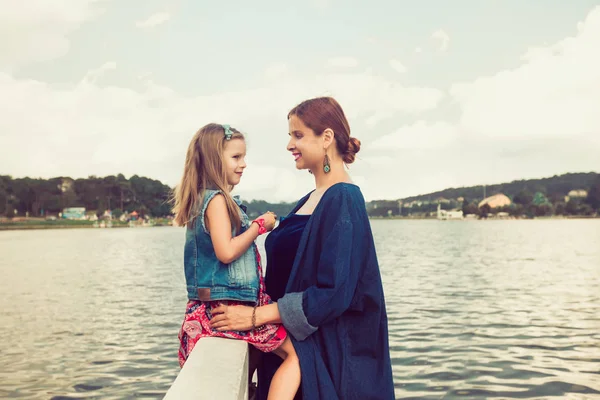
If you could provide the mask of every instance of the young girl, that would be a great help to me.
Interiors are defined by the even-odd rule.
[[[255,308],[272,303],[265,291],[259,253],[255,241],[256,237],[273,229],[275,222],[275,215],[269,212],[252,221],[247,216],[238,196],[231,196],[230,191],[240,182],[245,166],[246,145],[243,134],[227,125],[209,124],[200,129],[192,139],[187,152],[183,177],[174,192],[174,206],[175,222],[180,226],[187,226],[184,253],[184,266],[188,298],[185,316],[179,335],[180,342],[179,361],[182,367],[198,340],[204,337],[219,337],[244,340],[263,352],[273,352],[284,360],[272,381],[269,391],[269,399],[293,399],[300,383],[300,367],[294,348],[282,325],[268,324],[257,326],[254,312],[248,331],[218,331],[211,327],[212,310],[220,305],[251,305]]]

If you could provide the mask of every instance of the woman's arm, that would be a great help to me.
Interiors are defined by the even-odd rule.
[[[224,197],[218,193],[209,203],[205,213],[207,229],[210,233],[211,240],[217,257],[223,264],[228,264],[237,259],[250,247],[259,234],[259,229],[258,224],[253,224],[242,234],[232,237],[231,226],[231,222]],[[269,230],[274,224],[273,218],[270,214],[266,214],[260,217],[265,219],[265,226]]]
[[[281,319],[277,303],[274,303],[256,308],[256,325],[259,326],[266,324],[277,324],[282,322]]]
[[[252,315],[254,307],[238,305],[234,306],[221,305],[212,310],[213,317],[210,322],[211,326],[218,331],[227,331],[231,330],[240,331],[246,331],[252,329]],[[256,308],[256,326],[273,323],[281,323],[281,320],[277,304],[274,303]]]
[[[320,255],[315,285],[308,286],[304,291],[287,293],[278,300],[278,308],[281,320],[286,329],[297,340],[304,340],[318,329],[318,327],[337,318],[349,309],[357,289],[361,267],[361,263],[358,257],[357,248],[363,245],[355,236],[355,230],[352,221],[347,218],[339,221],[329,232],[323,244],[323,249]]]
[[[275,303],[256,308],[256,327],[268,323],[282,323],[288,332],[298,340],[304,340],[318,329],[318,327],[340,316],[349,308],[358,283],[360,264],[352,259],[352,238],[353,234],[352,223],[346,220],[340,222],[330,231],[320,258],[316,285],[312,285],[302,292],[287,293]],[[253,307],[245,306],[226,306],[222,305],[212,310],[214,316],[211,320],[211,326],[219,331],[234,330],[244,331],[252,329],[252,319]]]
[[[287,293],[274,304],[256,308],[256,326],[266,323],[282,323],[290,334],[297,340],[302,341],[316,331],[318,327],[337,318],[349,309],[357,289],[363,261],[362,256],[369,243],[364,243],[365,217],[361,218],[353,205],[358,200],[350,198],[346,193],[341,193],[339,198],[331,198],[327,205],[329,210],[320,230],[323,238],[320,245],[321,251],[319,255],[316,282],[302,291]],[[222,313],[219,317],[215,317],[210,321],[221,330],[248,330],[252,328],[252,307],[242,306],[223,306],[213,310]],[[366,216],[366,209],[362,211]]]
[[[282,323],[288,332],[298,340],[304,340],[318,329],[318,327],[340,316],[349,308],[355,293],[359,278],[360,262],[352,259],[353,241],[353,224],[348,220],[342,220],[331,229],[325,243],[324,250],[320,258],[316,285],[312,285],[302,292],[287,293],[275,303],[256,308],[256,327],[268,323]],[[211,320],[211,326],[219,331],[234,330],[244,331],[252,329],[252,319],[253,307],[245,306],[226,306],[222,305],[212,310],[214,316]]]

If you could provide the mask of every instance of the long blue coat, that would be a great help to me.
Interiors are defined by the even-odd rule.
[[[394,399],[394,390],[389,350],[387,318],[382,283],[372,234],[362,194],[357,186],[345,183],[338,183],[327,190],[307,223],[301,238],[285,294],[278,302],[281,319],[291,338],[300,360],[302,377],[301,390],[304,399],[317,400],[353,399],[367,400]],[[278,363],[272,354],[265,358],[259,374],[259,398],[265,399],[271,377]],[[296,212],[308,199],[308,195],[299,201],[292,213]]]

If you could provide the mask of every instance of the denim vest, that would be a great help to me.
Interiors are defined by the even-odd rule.
[[[187,227],[184,254],[184,266],[188,299],[204,301],[227,300],[233,300],[256,303],[258,295],[259,281],[257,262],[258,249],[254,242],[240,257],[229,264],[224,264],[219,261],[215,253],[211,239],[205,225],[205,214],[208,204],[220,191],[207,189],[204,194],[203,203],[197,216]],[[241,233],[248,229],[251,223],[247,215],[241,207],[241,202],[238,196],[233,196],[235,202],[240,206],[241,226]],[[235,236],[234,231],[231,236]]]

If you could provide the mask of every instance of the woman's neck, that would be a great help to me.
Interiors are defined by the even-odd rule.
[[[331,172],[326,173],[321,169],[312,172],[315,178],[315,183],[316,191],[323,192],[333,185],[342,182],[351,183],[351,179],[345,168],[343,162],[337,163],[331,163]]]

